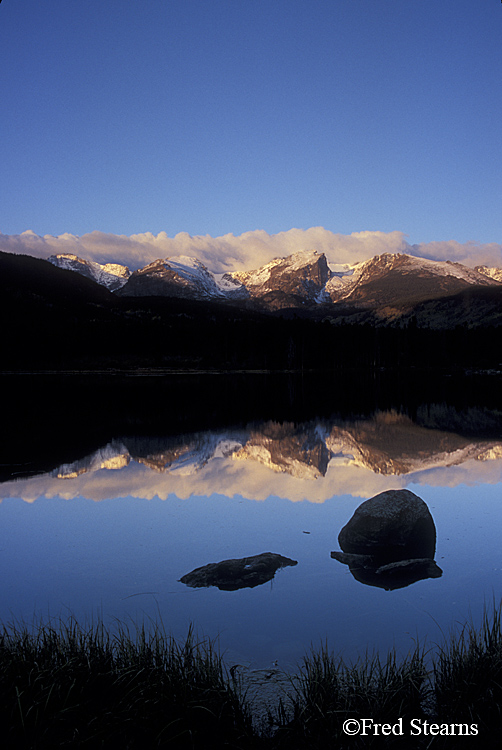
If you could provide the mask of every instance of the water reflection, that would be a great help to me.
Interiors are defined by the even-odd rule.
[[[286,473],[300,479],[316,479],[326,476],[330,464],[358,466],[386,476],[407,474],[441,466],[447,467],[461,464],[470,459],[484,461],[502,457],[502,441],[468,438],[453,432],[421,426],[406,415],[393,411],[377,411],[370,419],[319,421],[305,423],[267,421],[243,429],[219,431],[207,430],[203,432],[166,438],[128,437],[111,443],[79,461],[62,465],[52,474],[62,479],[103,468],[122,468],[133,460],[159,473],[194,474],[215,459],[230,457],[233,461],[250,461],[259,463],[278,473]]]
[[[277,495],[295,501],[323,502],[337,493],[368,497],[388,488],[390,476],[395,489],[404,487],[410,482],[453,486],[459,483],[480,481],[497,482],[502,479],[502,441],[487,433],[486,425],[494,415],[479,411],[470,413],[468,436],[441,428],[441,413],[446,426],[454,426],[450,409],[433,409],[430,405],[414,418],[395,410],[377,411],[369,417],[353,419],[319,419],[303,422],[269,420],[237,427],[172,435],[126,435],[117,437],[77,460],[60,464],[48,472],[24,476],[19,467],[0,487],[0,496],[20,496],[30,501],[42,494],[71,498],[80,495],[97,500],[129,494],[147,498],[158,496],[165,499],[171,492],[180,497],[217,492],[227,496],[240,495],[258,500]]]
[[[360,505],[338,535],[338,541],[342,551],[331,551],[331,557],[348,566],[355,579],[366,584],[390,590],[407,586],[420,580],[442,577],[442,571],[434,560],[436,545],[436,528],[431,514],[425,502],[408,490],[391,490],[382,493]]]
[[[121,385],[112,376],[90,385],[83,379],[64,379],[55,385],[42,378],[25,385],[22,400],[6,399],[0,477],[0,560],[6,573],[1,584],[1,619],[72,612],[79,618],[91,617],[98,607],[110,621],[161,617],[180,639],[191,622],[211,637],[221,637],[221,645],[239,664],[252,659],[265,667],[272,659],[296,665],[309,645],[325,639],[338,651],[355,655],[367,648],[398,645],[407,652],[412,642],[438,625],[446,631],[454,618],[464,619],[470,607],[481,612],[483,598],[502,592],[502,564],[499,535],[501,511],[499,486],[502,479],[502,392],[497,381],[485,387],[465,378],[462,384],[403,376],[397,383],[372,372],[371,378],[277,378],[274,389],[264,379],[168,377],[132,379]],[[362,501],[389,490],[412,489],[428,504],[437,532],[436,552],[428,534],[403,557],[377,559],[371,550],[369,567],[347,556],[363,554],[340,546],[338,562],[330,557],[339,533]],[[237,586],[239,577],[194,589],[179,578],[212,561],[247,560],[261,550],[277,550],[298,566],[276,574],[272,585],[248,585],[229,595],[217,585]]]

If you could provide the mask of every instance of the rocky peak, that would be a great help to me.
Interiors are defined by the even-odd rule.
[[[319,254],[316,250],[298,252],[285,258],[278,258],[254,271],[233,273],[231,276],[242,283],[247,289],[252,297],[259,297],[271,292],[279,291],[288,295],[294,295],[308,301],[315,301],[324,288],[331,275],[329,267],[324,253]]]
[[[229,278],[227,273],[216,277],[200,260],[193,257],[185,256],[180,256],[157,260],[132,274],[128,282],[121,291],[122,296],[162,296],[183,297],[198,299],[239,296],[243,290],[241,284]]]

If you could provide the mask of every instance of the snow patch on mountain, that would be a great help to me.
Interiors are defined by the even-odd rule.
[[[234,278],[227,272],[220,274],[214,274],[215,282],[222,295],[236,297],[244,298],[248,296],[248,293],[244,285]]]
[[[50,263],[60,268],[73,271],[93,280],[111,291],[115,291],[125,285],[130,275],[130,270],[125,266],[113,263],[109,263],[102,265],[94,261],[85,260],[75,255],[69,254],[63,254],[53,255],[48,258]]]
[[[184,279],[190,287],[210,296],[219,296],[220,291],[213,275],[202,262],[193,257],[187,256],[179,256],[166,259],[162,262],[165,268],[169,269],[181,279]]]
[[[279,270],[282,274],[293,274],[308,266],[317,264],[320,259],[325,258],[324,254],[320,254],[315,250],[299,251],[285,258],[277,258],[262,267],[258,269],[246,272],[236,272],[229,274],[231,277],[240,281],[249,289],[255,289],[260,287],[265,288],[268,282],[276,276]]]
[[[129,464],[131,457],[128,450],[122,443],[113,441],[84,458],[71,463],[61,465],[52,475],[60,479],[71,479],[86,473],[91,473],[102,470],[120,470]]]
[[[48,261],[62,268],[75,271],[94,280],[122,296],[168,296],[202,299],[254,300],[272,309],[307,304],[335,303],[349,300],[357,304],[381,305],[385,296],[386,304],[392,304],[394,298],[402,299],[409,296],[453,293],[469,285],[490,285],[502,283],[502,269],[483,267],[471,268],[456,262],[431,260],[399,253],[383,253],[360,263],[328,265],[325,254],[314,250],[304,250],[283,258],[277,258],[256,270],[237,272],[214,273],[200,260],[192,256],[182,255],[156,260],[131,274],[127,267],[116,264],[101,265],[70,254],[51,256]],[[385,294],[374,285],[379,279],[385,287]]]
[[[285,259],[277,258],[259,269],[246,272],[234,272],[229,274],[230,277],[242,282],[246,287],[251,288],[263,287],[268,282],[271,277],[272,271],[283,263]]]
[[[249,443],[233,454],[232,458],[239,461],[253,460],[265,466],[276,473],[286,473],[298,479],[305,479],[314,480],[324,475],[317,466],[299,460],[298,458],[289,456],[282,456],[280,461],[274,458],[270,450],[264,445]]]
[[[481,266],[476,266],[474,270],[489,278],[496,280],[494,281],[502,282],[502,268],[491,267]]]
[[[128,296],[172,295],[199,299],[212,298],[241,298],[248,295],[245,288],[227,274],[214,274],[198,259],[188,256],[178,256],[155,261],[133,273],[128,282],[121,290],[121,295]]]

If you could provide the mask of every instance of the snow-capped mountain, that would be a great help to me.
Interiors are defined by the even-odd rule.
[[[161,296],[186,297],[198,299],[213,298],[240,298],[248,296],[246,290],[240,282],[231,278],[229,274],[212,274],[203,263],[195,258],[186,256],[180,256],[156,261],[133,273],[120,292],[121,296]]]
[[[326,285],[325,290],[332,302],[346,301],[357,306],[372,307],[406,300],[415,301],[453,294],[471,285],[486,286],[494,283],[498,283],[495,279],[459,263],[435,261],[402,254],[390,254],[386,253],[333,274]]]
[[[202,299],[213,298],[241,300],[247,299],[263,301],[270,308],[290,306],[307,303],[315,303],[324,299],[323,289],[331,274],[324,254],[318,254],[315,250],[295,254],[286,258],[279,258],[255,271],[214,274],[208,270],[206,266],[197,259],[185,256],[156,261],[132,274],[128,282],[120,291],[121,296],[169,296]]]
[[[286,258],[278,258],[255,271],[231,273],[229,276],[243,284],[251,298],[265,298],[278,292],[286,296],[288,300],[296,297],[300,303],[313,303],[325,300],[324,289],[332,274],[324,254],[320,254],[314,250],[296,253]]]
[[[77,272],[84,276],[93,280],[112,291],[120,289],[127,281],[130,275],[129,269],[125,266],[118,264],[109,263],[102,265],[96,262],[82,259],[75,255],[71,254],[59,254],[48,257],[48,261],[57,267]]]
[[[502,269],[479,267],[473,269],[459,263],[430,260],[407,255],[386,253],[356,264],[329,266],[325,255],[314,250],[307,250],[282,258],[278,258],[255,270],[214,274],[200,261],[194,257],[182,256],[157,260],[131,274],[124,266],[109,264],[104,266],[69,255],[50,256],[51,263],[83,274],[106,286],[121,296],[162,296],[204,300],[213,299],[240,301],[270,309],[314,307],[320,304],[343,303],[352,307],[364,309],[420,302],[455,294],[471,286],[499,286],[502,282]]]
[[[502,444],[497,440],[464,437],[456,432],[443,430],[413,422],[409,416],[392,411],[376,413],[371,419],[322,421],[296,424],[270,421],[255,425],[251,429],[208,431],[168,439],[130,438],[111,442],[85,458],[61,466],[52,472],[52,476],[61,479],[75,479],[83,474],[122,469],[133,463],[157,473],[188,478],[198,474],[211,464],[216,472],[219,465],[242,463],[260,464],[275,474],[282,473],[301,480],[316,481],[325,477],[330,469],[335,471],[343,466],[362,469],[384,476],[401,476],[460,465],[470,461],[499,461],[502,457]],[[483,419],[483,414],[471,415]]]

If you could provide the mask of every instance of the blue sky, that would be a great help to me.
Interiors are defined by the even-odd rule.
[[[456,240],[461,243],[502,243],[502,4],[497,0],[162,0],[87,0],[3,0],[0,7],[0,99],[2,103],[0,151],[0,233],[13,236],[30,229],[39,236],[98,232],[128,236],[145,232],[218,236],[260,230],[274,234],[298,228],[321,227],[340,234],[369,231],[402,232],[409,243]]]

